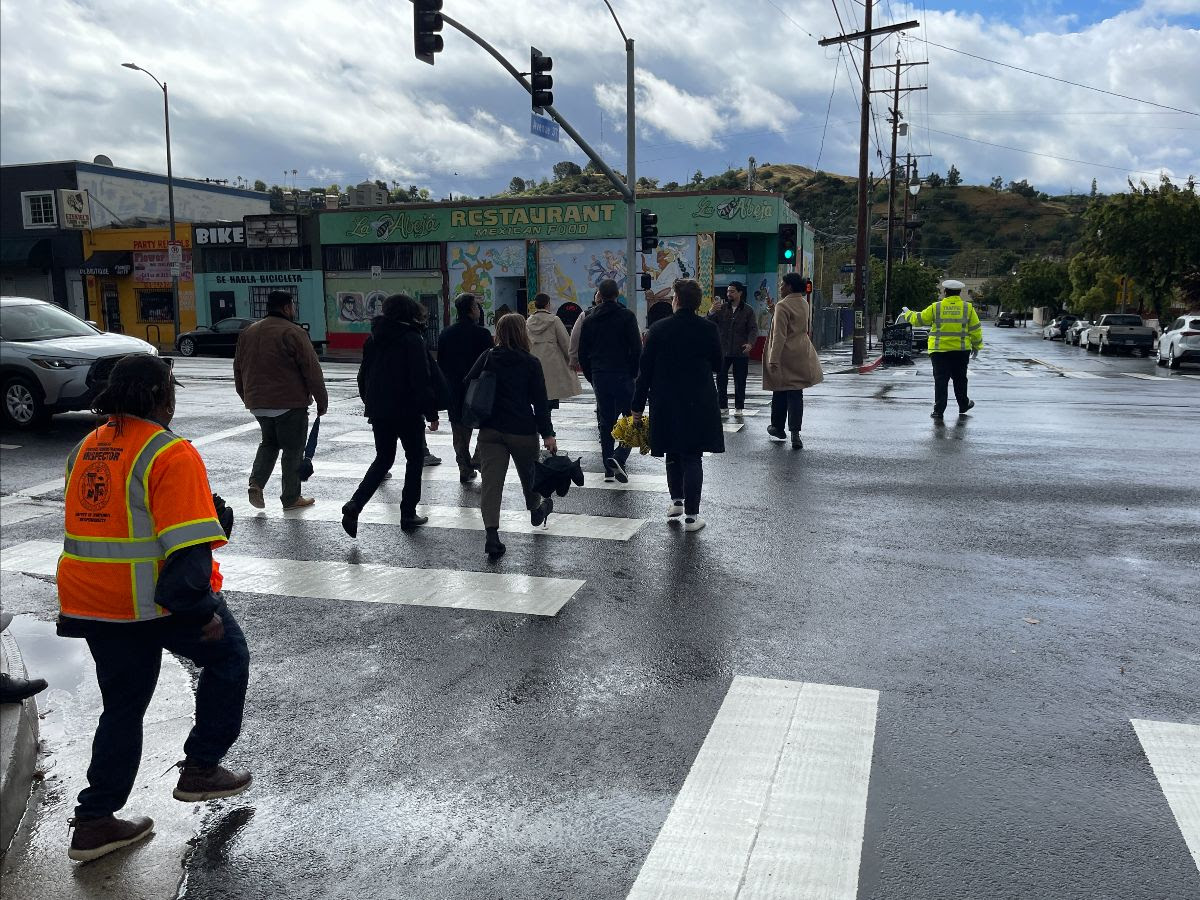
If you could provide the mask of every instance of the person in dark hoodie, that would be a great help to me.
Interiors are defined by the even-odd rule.
[[[579,345],[578,358],[583,373],[594,389],[600,441],[606,481],[628,482],[624,467],[630,454],[630,447],[615,448],[611,431],[618,418],[630,411],[635,379],[638,372],[642,343],[636,315],[618,303],[619,287],[613,279],[605,279],[598,284],[596,308],[583,320]]]
[[[358,517],[395,462],[397,441],[403,446],[406,462],[404,484],[401,496],[401,527],[410,530],[426,523],[428,518],[417,514],[425,452],[425,420],[433,432],[438,428],[437,397],[423,336],[425,308],[407,294],[395,294],[383,301],[383,314],[374,318],[371,333],[364,346],[358,377],[359,392],[374,435],[376,455],[353,496],[342,508],[342,527],[352,538],[357,536]]]
[[[478,473],[470,449],[472,428],[462,422],[462,408],[466,389],[465,382],[466,376],[480,356],[493,346],[492,334],[479,323],[483,313],[474,295],[465,292],[454,299],[458,321],[443,331],[438,340],[438,365],[447,382],[449,393],[448,415],[451,425],[455,456],[460,474],[460,482],[465,484],[475,479]]]
[[[496,322],[496,347],[479,358],[468,375],[468,381],[478,377],[485,369],[495,374],[496,386],[492,412],[481,424],[478,445],[482,474],[481,511],[486,533],[485,551],[493,561],[505,553],[506,548],[499,538],[500,511],[504,484],[511,458],[515,463],[533,525],[541,525],[553,510],[552,499],[542,497],[533,490],[533,479],[538,456],[538,434],[549,453],[555,453],[557,449],[541,363],[532,354],[524,317],[517,313],[509,313]]]

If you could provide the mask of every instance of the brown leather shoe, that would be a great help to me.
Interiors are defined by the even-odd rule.
[[[73,818],[69,821],[74,830],[68,853],[70,859],[83,862],[93,860],[147,838],[153,833],[154,823],[149,817],[135,817],[126,821],[110,815],[102,818],[88,819]]]
[[[303,508],[311,506],[315,504],[315,498],[301,496],[290,503],[282,505],[284,510],[289,510]]]
[[[265,501],[262,488],[254,484],[248,485],[248,500],[251,505],[256,508],[261,509],[265,508]]]
[[[246,790],[252,782],[252,774],[245,771],[232,772],[219,765],[204,767],[187,760],[177,764],[181,771],[178,783],[172,794],[175,799],[185,802],[198,802],[234,796]]]

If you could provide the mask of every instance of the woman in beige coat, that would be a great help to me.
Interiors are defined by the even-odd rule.
[[[797,273],[788,273],[783,276],[780,287],[781,298],[775,306],[771,329],[764,353],[763,388],[774,392],[771,407],[771,424],[767,430],[771,438],[780,441],[786,440],[784,429],[785,419],[791,434],[791,441],[793,449],[801,449],[803,445],[800,435],[803,416],[803,390],[823,382],[823,371],[810,335],[811,325],[811,311],[806,290],[807,280]]]
[[[547,395],[553,408],[558,408],[558,401],[578,395],[581,391],[578,375],[569,367],[569,350],[570,338],[562,321],[549,310],[550,299],[548,295],[540,293],[533,298],[535,309],[526,322],[533,355],[540,361],[546,383]]]

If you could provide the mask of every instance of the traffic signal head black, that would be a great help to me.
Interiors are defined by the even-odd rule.
[[[439,33],[443,27],[443,18],[440,11],[443,5],[442,0],[414,0],[414,50],[416,58],[431,65],[435,64],[433,55],[443,50],[443,39]]]
[[[796,224],[781,224],[778,228],[778,263],[784,265],[796,265],[798,252],[797,237],[798,228]]]
[[[657,214],[647,209],[639,210],[641,234],[641,252],[648,252],[655,249],[659,245],[657,219]]]
[[[547,73],[553,69],[553,62],[551,57],[543,55],[537,48],[531,46],[530,81],[532,89],[531,99],[533,111],[540,113],[544,107],[553,106],[553,77]]]

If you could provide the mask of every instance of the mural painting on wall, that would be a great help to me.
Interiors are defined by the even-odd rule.
[[[595,291],[600,281],[610,278],[616,281],[621,292],[619,301],[628,307],[625,291],[627,277],[623,242],[618,240],[581,242],[543,242],[539,244],[538,282],[540,289],[551,297],[555,309],[559,303],[573,302],[586,309],[592,305]]]
[[[453,244],[449,245],[447,265],[451,288],[451,299],[463,293],[470,293],[476,296],[484,312],[484,323],[492,324],[496,304],[495,289],[495,279],[501,277],[523,278],[526,274],[526,246],[524,242],[506,241]]]
[[[651,289],[646,298],[647,304],[662,299],[671,299],[673,281],[677,279],[696,277],[697,240],[691,236],[662,238],[656,250],[649,254],[640,253],[641,264],[640,271],[651,274]]]
[[[776,303],[778,291],[779,274],[774,271],[766,273],[751,273],[747,286],[748,299],[755,311],[760,331],[764,336],[771,324],[771,313],[767,305]]]
[[[406,293],[415,297],[423,293],[439,292],[439,283],[408,279],[394,279],[378,280],[366,278],[352,279],[326,279],[326,320],[329,331],[345,333],[369,333],[372,319],[381,314],[384,299],[391,294]]]
[[[711,232],[705,232],[696,235],[696,276],[702,291],[702,302],[701,311],[706,313],[712,304],[714,285],[715,248],[715,234]]]

